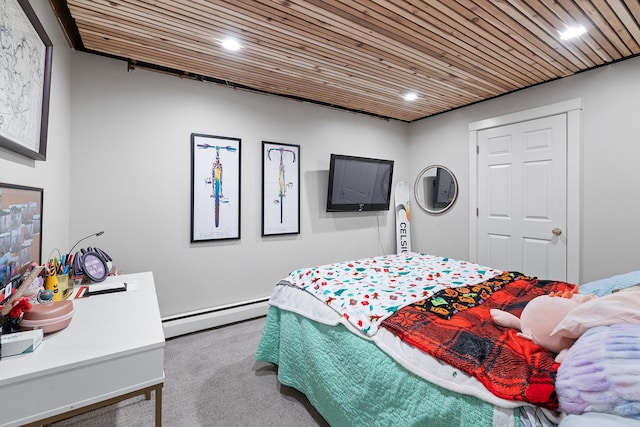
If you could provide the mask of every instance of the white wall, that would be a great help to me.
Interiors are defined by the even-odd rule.
[[[431,216],[414,207],[412,234],[414,249],[468,259],[468,203],[469,185],[468,166],[469,158],[468,123],[553,103],[579,98],[583,100],[582,123],[582,228],[582,282],[640,269],[640,260],[637,255],[637,246],[640,241],[640,174],[638,164],[640,149],[638,142],[638,119],[640,111],[640,58],[634,58],[454,111],[412,123],[410,127],[410,175],[414,178],[422,168],[432,163],[440,163],[451,168],[458,178],[460,185],[460,198],[452,210],[441,216]]]
[[[57,248],[62,252],[69,249],[69,225],[70,199],[69,194],[70,172],[70,74],[70,51],[65,38],[47,1],[30,2],[53,44],[52,76],[47,151],[46,161],[34,161],[0,147],[0,182],[40,188],[44,189],[43,195],[42,252],[43,263],[47,260],[53,249]]]
[[[276,282],[296,268],[393,252],[395,243],[393,210],[382,213],[338,214],[325,212],[327,178],[330,152],[392,159],[396,161],[394,180],[409,180],[407,152],[408,123],[380,119],[272,96],[257,94],[143,70],[127,71],[126,63],[99,56],[75,52],[72,56],[72,127],[71,236],[84,236],[102,229],[105,235],[88,240],[84,245],[104,248],[125,272],[154,271],[162,316],[167,316],[269,296]],[[241,240],[190,243],[190,136],[192,132],[241,138]],[[301,145],[301,233],[297,235],[261,237],[261,144],[262,140]]]

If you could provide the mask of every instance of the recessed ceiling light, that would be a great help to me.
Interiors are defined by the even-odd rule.
[[[413,101],[417,99],[418,97],[418,95],[414,92],[408,92],[402,97],[407,101]]]
[[[562,40],[567,40],[572,39],[578,37],[586,32],[586,30],[581,24],[580,26],[572,27],[567,27],[567,29],[563,32],[559,33]]]
[[[222,46],[226,49],[230,51],[236,51],[240,50],[241,46],[239,42],[237,40],[230,38],[226,39],[222,41]]]

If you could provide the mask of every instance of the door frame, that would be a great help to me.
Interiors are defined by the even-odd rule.
[[[578,98],[561,102],[473,122],[468,124],[469,140],[469,261],[477,262],[478,223],[477,208],[477,175],[478,171],[477,140],[478,132],[487,129],[541,118],[561,114],[566,114],[567,120],[567,223],[566,227],[567,245],[567,282],[577,284],[581,283],[582,270],[581,266],[582,260],[581,240],[582,228],[581,202],[582,198],[581,173],[581,122],[582,98]]]

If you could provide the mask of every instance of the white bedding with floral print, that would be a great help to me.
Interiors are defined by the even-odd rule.
[[[336,311],[357,329],[369,336],[375,335],[384,319],[406,305],[428,298],[441,289],[473,285],[482,282],[502,273],[502,271],[465,261],[413,252],[373,257],[295,270],[282,280],[279,285],[296,287],[310,293]]]

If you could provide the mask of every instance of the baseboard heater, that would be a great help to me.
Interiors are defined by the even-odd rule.
[[[169,338],[211,328],[266,315],[268,308],[268,298],[261,298],[228,305],[165,317],[162,321],[165,338]]]

